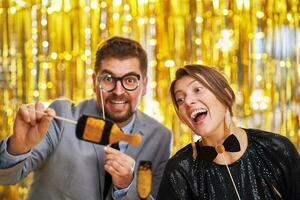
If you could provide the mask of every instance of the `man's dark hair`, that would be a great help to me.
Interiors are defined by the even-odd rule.
[[[98,72],[101,67],[101,61],[107,58],[127,59],[128,58],[136,58],[139,60],[141,72],[145,77],[147,73],[147,56],[145,51],[142,47],[137,41],[127,38],[120,37],[116,36],[113,37],[108,39],[99,44],[99,45],[96,52],[95,69],[94,69],[96,73]]]

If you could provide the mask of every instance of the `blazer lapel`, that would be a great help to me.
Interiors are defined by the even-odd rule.
[[[104,178],[102,177],[105,177],[104,162],[105,164],[104,155],[104,149],[103,151],[104,146],[92,143],[91,143],[95,151],[96,156],[98,161],[98,172],[100,188],[101,188],[100,191],[102,191],[104,190]],[[91,99],[89,102],[88,106],[84,107],[82,114],[84,114],[95,117],[100,118],[98,117],[102,116],[102,112],[97,108],[96,100],[95,99]],[[100,194],[99,195],[103,193],[104,192],[100,192]]]

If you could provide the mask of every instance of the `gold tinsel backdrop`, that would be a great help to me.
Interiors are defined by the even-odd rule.
[[[168,92],[168,87],[176,69],[186,63],[202,63],[217,67],[227,75],[237,95],[235,110],[236,120],[240,126],[258,128],[276,132],[286,136],[300,149],[300,35],[300,4],[298,0],[132,0],[0,0],[0,140],[11,133],[14,116],[19,104],[40,101],[48,103],[56,98],[65,97],[77,102],[85,98],[93,98],[92,81],[91,76],[93,72],[93,58],[97,44],[102,40],[110,36],[117,35],[125,36],[138,40],[148,52],[149,60],[149,79],[148,92],[140,108],[174,130],[174,152],[189,142],[189,130],[181,124],[173,111]],[[0,199],[25,199],[30,178],[16,186],[0,186]]]

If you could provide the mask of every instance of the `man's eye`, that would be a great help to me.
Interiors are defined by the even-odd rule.
[[[125,82],[129,84],[136,83],[137,81],[138,80],[134,77],[127,77],[125,80]]]
[[[130,78],[129,77],[126,81],[126,82],[131,83],[135,82],[134,81],[134,79]]]
[[[109,77],[105,77],[104,80],[107,82],[112,82],[113,80],[113,78],[108,76]]]
[[[183,103],[184,102],[184,98],[176,98],[176,103],[179,105]]]

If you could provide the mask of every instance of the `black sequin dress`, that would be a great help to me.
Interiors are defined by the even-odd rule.
[[[298,152],[290,141],[286,138],[280,135],[263,131],[250,129],[245,129],[248,139],[248,146],[245,152],[239,160],[229,165],[230,170],[236,185],[237,189],[242,200],[266,200],[273,199],[300,200],[300,161]],[[229,175],[225,165],[221,165],[197,158],[194,162],[192,158],[192,148],[190,144],[179,151],[169,160],[164,173],[157,198],[159,200],[193,199],[202,200],[233,200],[238,199]]]

